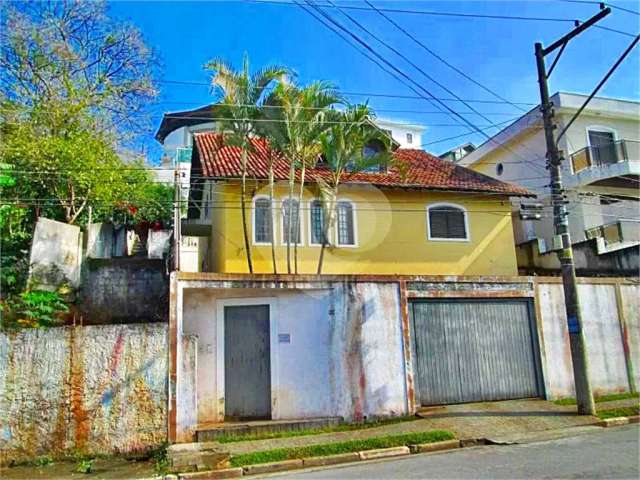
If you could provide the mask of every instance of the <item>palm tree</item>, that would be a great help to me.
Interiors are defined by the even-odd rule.
[[[322,153],[325,161],[331,173],[328,180],[318,179],[324,217],[321,248],[317,270],[317,275],[322,273],[325,250],[328,242],[328,234],[335,220],[335,210],[339,187],[344,174],[359,172],[368,168],[387,165],[391,157],[389,137],[372,123],[373,113],[367,105],[361,104],[350,106],[344,111],[339,113],[338,121],[332,123],[329,129],[325,131],[321,137]],[[375,143],[382,147],[377,151],[366,152],[366,148]]]
[[[316,165],[321,153],[321,135],[330,126],[327,122],[334,111],[330,107],[342,102],[342,98],[330,83],[319,81],[303,87],[288,83],[280,83],[269,96],[265,103],[264,113],[270,121],[265,122],[265,132],[272,146],[281,152],[289,163],[288,227],[287,236],[287,271],[292,274],[291,261],[291,240],[294,226],[300,230],[300,210],[303,198],[306,170]],[[298,196],[298,219],[292,220],[293,209],[292,204],[297,174],[299,174],[300,186]],[[299,236],[296,232],[294,243],[294,272],[298,273],[297,249]]]
[[[211,84],[218,101],[215,107],[216,116],[224,118],[217,121],[217,127],[225,136],[225,143],[241,147],[241,211],[244,242],[249,272],[253,274],[253,265],[247,226],[246,209],[246,191],[247,159],[252,146],[251,138],[255,132],[255,120],[260,116],[260,108],[265,96],[265,92],[267,88],[284,80],[290,71],[287,67],[276,65],[270,65],[250,74],[248,55],[245,54],[241,71],[237,71],[223,59],[215,59],[205,64],[205,69],[213,72]]]

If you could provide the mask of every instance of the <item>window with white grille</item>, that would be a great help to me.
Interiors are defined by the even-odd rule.
[[[324,212],[323,206],[321,200],[313,200],[310,204],[309,214],[310,228],[310,236],[309,243],[312,245],[321,245],[325,227]]]
[[[282,201],[282,243],[285,244],[289,243],[292,244],[301,244],[300,213],[299,202],[295,199],[286,199]],[[289,235],[291,235],[289,242]]]
[[[356,246],[355,215],[354,205],[348,201],[339,201],[337,204],[337,244],[341,246]]]
[[[270,244],[272,240],[273,223],[272,221],[273,217],[270,199],[267,197],[258,197],[254,199],[253,218],[253,232],[254,236],[253,241],[256,244]]]

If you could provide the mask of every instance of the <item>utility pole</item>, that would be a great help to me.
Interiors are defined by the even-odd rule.
[[[535,53],[541,101],[540,108],[542,113],[547,153],[547,166],[549,170],[555,234],[561,238],[561,247],[558,253],[561,269],[572,360],[578,413],[588,415],[595,415],[595,406],[588,373],[588,363],[582,326],[581,310],[578,295],[576,274],[569,228],[568,214],[564,197],[561,172],[562,155],[558,148],[554,133],[556,126],[554,120],[554,110],[549,98],[548,79],[569,41],[574,37],[610,13],[610,8],[605,8],[589,20],[579,25],[569,33],[545,49],[541,43],[535,43]],[[548,73],[545,64],[545,56],[559,48],[560,49]]]
[[[176,162],[176,166],[174,172],[174,224],[173,228],[174,232],[174,271],[180,271],[180,250],[182,238],[181,231],[181,182],[179,166],[180,166],[179,162]]]

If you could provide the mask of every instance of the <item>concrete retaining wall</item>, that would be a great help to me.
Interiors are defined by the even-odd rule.
[[[54,456],[77,453],[92,453],[135,452],[159,445],[166,440],[167,378],[167,327],[163,324],[115,325],[24,330],[18,333],[0,333],[0,461],[4,464],[45,455]],[[185,389],[189,389],[189,375],[185,375]]]
[[[84,315],[83,320],[84,324],[145,322],[152,321],[166,321],[168,314],[168,277],[165,273],[166,266],[164,260],[133,257],[126,258],[94,259],[87,259],[84,268],[82,287],[82,299],[80,308]]]
[[[255,277],[206,274],[181,274],[184,280],[175,281],[170,327],[178,338],[188,334],[197,337],[197,389],[190,393],[182,388],[179,368],[176,377],[177,404],[175,420],[170,419],[171,438],[188,439],[196,422],[224,421],[224,386],[219,373],[224,369],[224,341],[218,336],[223,306],[256,303],[269,304],[274,317],[271,321],[272,414],[274,420],[326,416],[340,416],[348,420],[406,414],[415,409],[408,306],[412,298],[528,298],[534,301],[545,395],[549,399],[573,396],[573,375],[564,308],[562,285],[558,278],[512,277],[340,277],[334,276],[289,278],[266,276]],[[640,350],[638,302],[640,286],[624,279],[581,279],[579,288],[592,384],[596,394],[633,390],[639,379]],[[186,418],[180,404],[195,401],[198,415]],[[176,353],[178,365],[183,355],[179,347]],[[194,400],[180,396],[197,395]]]
[[[185,311],[183,333],[198,337],[197,379],[197,422],[224,421],[224,385],[218,381],[224,362],[224,352],[218,346],[224,341],[218,337],[221,305],[260,299],[273,305],[271,342],[272,362],[272,414],[274,419],[284,419],[325,416],[341,416],[348,419],[361,419],[365,417],[399,415],[406,412],[401,327],[397,284],[345,283],[305,290],[229,289],[190,289],[185,292]],[[183,418],[181,422],[187,429],[196,420]]]

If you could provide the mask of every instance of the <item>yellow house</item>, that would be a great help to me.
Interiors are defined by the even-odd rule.
[[[509,197],[531,195],[523,188],[508,184],[437,158],[421,150],[401,148],[395,151],[393,167],[344,175],[339,191],[334,224],[329,233],[322,271],[328,274],[483,275],[518,275]],[[269,152],[265,141],[256,139],[248,161],[246,216],[254,273],[273,273],[272,238],[274,243],[277,273],[316,273],[320,254],[324,215],[316,181],[327,176],[328,170],[322,163],[308,171],[302,203],[298,205],[299,183],[295,189],[295,195],[290,200],[287,182],[289,168],[286,160],[276,153],[274,166],[275,190],[271,203],[267,179]],[[226,145],[220,133],[195,133],[194,142],[188,224],[210,227],[206,270],[221,273],[248,273],[248,268],[243,237],[240,201],[240,183],[241,169],[239,148]]]

